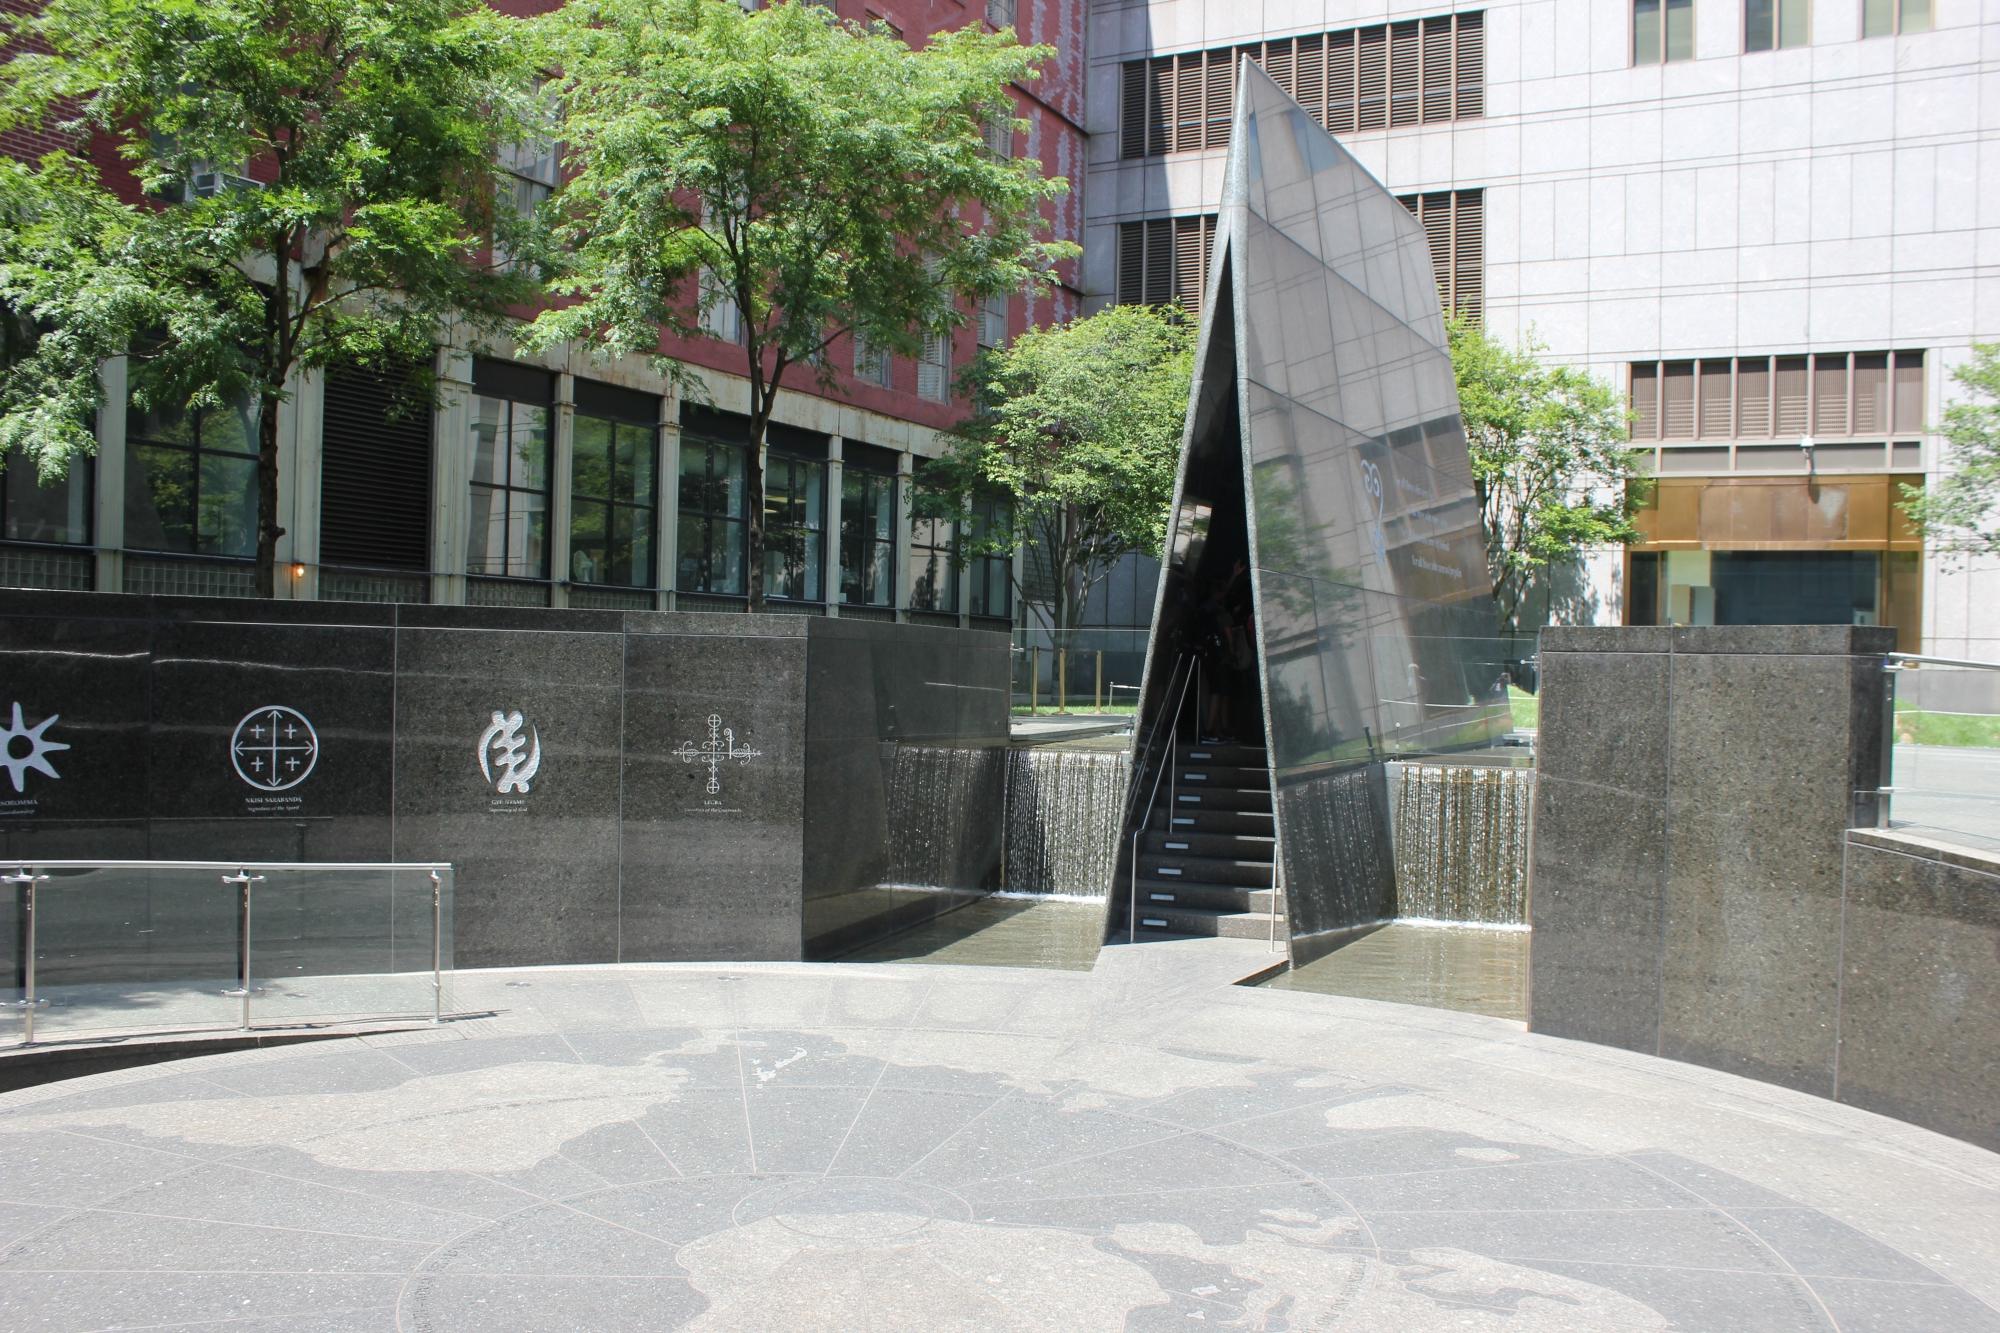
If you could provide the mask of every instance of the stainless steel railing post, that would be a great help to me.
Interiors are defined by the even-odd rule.
[[[1128,943],[1136,943],[1137,916],[1136,912],[1138,867],[1139,861],[1139,844],[1143,829],[1134,832],[1132,841],[1130,875],[1130,893],[1128,907]]]
[[[35,1014],[38,1009],[36,971],[37,935],[36,914],[36,885],[48,879],[48,875],[35,875],[32,867],[23,866],[0,880],[16,887],[22,914],[18,945],[21,951],[20,979],[23,992],[21,1006],[23,1013],[23,1046],[34,1043]]]
[[[251,1027],[252,971],[252,884],[263,881],[264,875],[249,875],[246,870],[239,869],[236,875],[220,877],[224,885],[236,885],[239,891],[239,972],[241,1005],[240,1029],[247,1030]]]
[[[442,983],[441,960],[442,952],[441,875],[434,869],[429,872],[431,884],[433,931],[433,979],[434,1001],[433,1024],[441,1023],[442,1009]]]

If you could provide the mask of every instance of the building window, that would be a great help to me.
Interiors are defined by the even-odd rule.
[[[1633,0],[1633,65],[1650,65],[1692,59],[1694,52],[1693,19],[1693,0]]]
[[[1891,434],[1918,434],[1924,430],[1924,352],[1897,352],[1848,352],[1633,363],[1630,367],[1631,430],[1634,441],[1835,438],[1881,438]]]
[[[1321,125],[1336,133],[1464,119],[1483,115],[1483,13],[1474,11],[1125,62],[1122,70],[1120,156],[1127,159],[1228,146],[1238,60],[1247,54]]]
[[[1016,0],[987,0],[986,6],[987,22],[996,29],[1012,26],[1016,20]]]
[[[1179,302],[1192,313],[1199,313],[1213,249],[1217,218],[1214,214],[1120,223],[1116,299],[1119,304]]]
[[[1011,109],[990,116],[985,125],[985,146],[988,153],[996,159],[1007,160],[1012,158],[1015,129],[1015,117]]]
[[[1748,53],[1804,46],[1810,42],[1810,0],[1744,0],[1744,17],[1745,27],[1744,48]]]
[[[560,152],[554,137],[537,136],[526,141],[503,145],[499,153],[498,164],[503,174],[499,187],[501,208],[519,219],[531,219],[554,192],[559,182]],[[503,245],[496,245],[496,262],[504,269],[512,269],[516,262]],[[554,108],[548,108],[549,120],[554,120]]]
[[[764,535],[765,590],[768,596],[814,602],[824,600],[823,539],[825,508],[824,485],[826,468],[823,462],[773,454],[768,459],[765,490]]]
[[[1008,339],[1008,321],[1009,299],[1006,295],[998,295],[985,299],[981,307],[978,325],[977,344],[982,349],[993,349],[1004,347]]]
[[[544,372],[504,363],[477,361],[474,370],[475,399],[470,444],[472,455],[467,571],[474,575],[537,579],[548,578],[547,520],[549,505],[553,377]]]
[[[142,411],[135,405],[128,410],[128,456],[124,492],[126,546],[135,549],[249,558],[256,553],[258,489],[258,405],[252,400],[224,409]]]
[[[684,436],[681,451],[678,538],[678,589],[683,592],[741,595],[745,592],[747,508],[744,447],[717,441]]]
[[[912,575],[909,605],[911,609],[953,613],[959,609],[958,576],[960,565],[957,549],[957,524],[950,519],[925,515],[927,492],[920,481],[917,488],[916,516],[913,520],[911,546]]]
[[[319,557],[323,565],[428,571],[432,564],[434,416],[424,365],[412,362],[393,362],[369,367],[330,367],[325,374],[322,402]]]
[[[951,335],[949,331],[927,334],[924,339],[918,367],[918,392],[921,397],[934,402],[948,402],[950,397]]]
[[[1476,322],[1483,317],[1483,190],[1464,190],[1400,196],[1399,201],[1419,220],[1425,232],[1441,306],[1445,312]]]
[[[719,340],[740,345],[745,341],[745,328],[740,306],[728,290],[721,276],[708,269],[702,269],[699,280],[700,324],[705,331]]]
[[[857,605],[893,606],[895,584],[896,478],[892,475],[859,470],[851,465],[843,470],[840,526],[842,603]]]
[[[658,400],[648,395],[580,382],[572,436],[570,578],[574,583],[649,588],[655,584],[654,537],[657,525]]]
[[[1009,506],[1005,498],[988,496],[974,500],[969,535],[973,553],[970,558],[971,582],[970,615],[1012,620],[1012,557],[1008,552],[988,550],[988,545],[1004,534],[1009,525]]]
[[[892,387],[892,358],[888,353],[871,345],[859,334],[854,339],[854,373],[857,381],[887,389]]]
[[[65,477],[46,485],[40,482],[35,462],[19,448],[7,452],[4,472],[0,472],[0,535],[8,541],[85,545],[92,541],[92,463],[88,458],[71,457]]]
[[[1863,0],[1863,37],[1872,37],[1929,31],[1932,26],[1932,0]]]

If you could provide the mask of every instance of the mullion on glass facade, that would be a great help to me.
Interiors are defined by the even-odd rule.
[[[744,446],[684,435],[679,483],[678,564],[677,589],[683,592],[741,596],[746,592],[747,507]]]
[[[824,530],[826,466],[823,462],[773,453],[768,459],[766,472],[764,538],[765,592],[770,597],[816,602],[824,600]]]
[[[132,549],[250,558],[256,552],[258,444],[258,406],[247,402],[230,409],[143,411],[135,405],[128,411],[128,461],[125,473],[125,544]]]
[[[578,583],[650,588],[654,583],[655,484],[658,426],[579,413],[574,420],[572,467],[571,580]]]
[[[972,572],[969,611],[974,616],[1012,619],[1012,557],[1005,550],[987,550],[1009,525],[1008,503],[1004,498],[988,496],[974,500],[969,537],[972,554],[969,560]]]

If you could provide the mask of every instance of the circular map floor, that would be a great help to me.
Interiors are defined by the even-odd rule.
[[[2000,1329],[2000,1157],[1881,1117],[1718,1073],[1528,1034],[1505,1021],[1330,996],[1229,986],[1264,960],[1260,946],[1190,942],[1108,949],[1091,973],[906,965],[646,966],[459,974],[453,1003],[498,1014],[432,1031],[205,1057],[0,1096],[0,1328],[166,1328],[299,1333],[337,1329],[1147,1329],[1981,1331]]]

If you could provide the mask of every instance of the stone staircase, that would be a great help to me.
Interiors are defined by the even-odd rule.
[[[1265,749],[1246,745],[1177,743],[1178,786],[1171,775],[1160,782],[1154,806],[1147,812],[1139,842],[1137,878],[1138,929],[1144,934],[1266,939],[1272,932],[1274,912],[1284,907],[1272,890],[1274,849],[1272,799]],[[1126,912],[1133,890],[1129,867],[1114,896],[1121,930],[1127,927]]]

